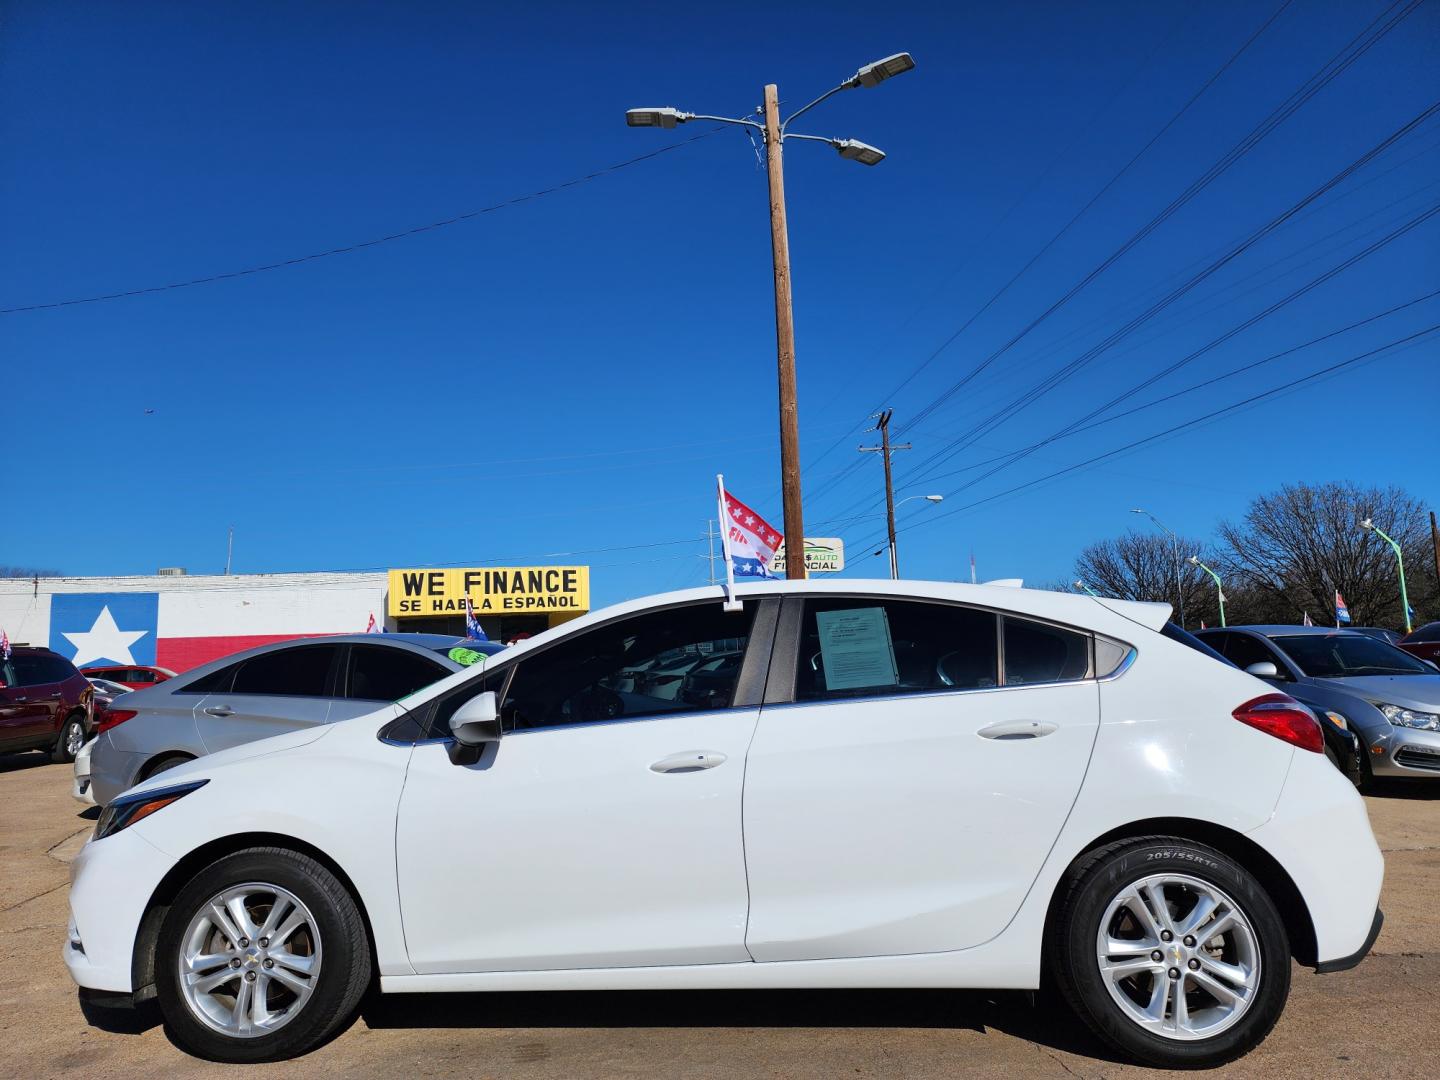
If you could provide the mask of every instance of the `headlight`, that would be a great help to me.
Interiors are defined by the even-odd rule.
[[[93,838],[98,841],[116,833],[145,818],[209,783],[208,778],[187,783],[120,797],[102,809]]]
[[[1440,730],[1440,714],[1418,711],[1391,704],[1378,703],[1377,707],[1391,725],[1406,728],[1435,731]]]

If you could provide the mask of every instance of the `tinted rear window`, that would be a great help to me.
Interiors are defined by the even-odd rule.
[[[1433,674],[1433,669],[1404,651],[1372,637],[1342,631],[1332,634],[1277,636],[1272,639],[1308,676],[1320,678],[1418,674]]]
[[[347,698],[380,701],[395,701],[425,687],[451,673],[449,669],[421,655],[399,648],[371,645],[356,645],[351,648],[350,671]]]
[[[233,688],[234,693],[294,696],[326,696],[328,689],[330,668],[337,651],[336,646],[309,646],[279,650],[258,656],[244,662],[237,672]]]
[[[1209,644],[1173,623],[1167,623],[1161,630],[1162,635],[1210,657],[1228,666],[1236,666]]]

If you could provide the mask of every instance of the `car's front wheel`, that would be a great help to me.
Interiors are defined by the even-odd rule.
[[[1049,955],[1053,976],[1077,1014],[1106,1042],[1144,1063],[1167,1068],[1209,1068],[1243,1055],[1264,1039],[1278,1018],[1288,996],[1290,980],[1289,944],[1283,921],[1262,886],[1244,867],[1214,848],[1175,837],[1148,837],[1114,843],[1092,853],[1070,874],[1051,925],[1055,939]]]
[[[185,1050],[211,1060],[240,1063],[281,1060],[307,1053],[337,1033],[351,1019],[371,979],[370,947],[362,916],[349,892],[326,867],[308,856],[278,848],[252,848],[226,856],[202,870],[176,897],[162,924],[156,952],[156,993],[171,1037]]]

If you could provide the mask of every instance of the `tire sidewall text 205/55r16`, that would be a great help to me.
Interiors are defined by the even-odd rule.
[[[1130,1057],[1150,1065],[1169,1068],[1209,1068],[1240,1057],[1261,1042],[1276,1023],[1290,991],[1290,950],[1286,930],[1274,903],[1255,877],[1230,857],[1206,845],[1176,837],[1161,836],[1120,841],[1092,852],[1076,866],[1064,885],[1052,925],[1049,959],[1053,977],[1074,1011],[1103,1040]],[[1161,898],[1167,913],[1157,919],[1144,915],[1144,909],[1153,910]]]

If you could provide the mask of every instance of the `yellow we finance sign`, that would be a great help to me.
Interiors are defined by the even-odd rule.
[[[467,596],[477,613],[565,612],[578,614],[589,610],[589,568],[585,566],[550,566],[544,567],[417,569],[393,569],[389,570],[388,613],[396,617],[431,615],[464,614]]]

